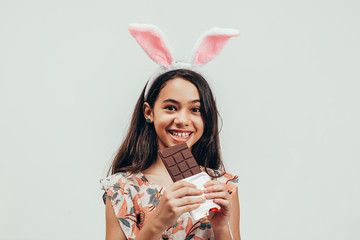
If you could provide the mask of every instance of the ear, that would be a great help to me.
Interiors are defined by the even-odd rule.
[[[150,105],[146,102],[143,105],[143,110],[144,118],[146,119],[150,119],[150,122],[153,122],[153,111]]]
[[[239,36],[238,30],[232,29],[213,28],[203,34],[198,40],[194,46],[193,50],[192,50],[190,63],[196,65],[200,65],[212,60],[220,53],[222,49],[230,38],[233,37]]]
[[[171,55],[173,55],[165,36],[160,29],[153,25],[147,24],[130,24],[128,28],[130,33],[135,39],[143,49],[148,56],[154,61],[159,64],[165,67],[171,65],[173,60]]]

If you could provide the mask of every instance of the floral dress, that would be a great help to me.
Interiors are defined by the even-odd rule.
[[[114,174],[104,179],[100,180],[102,187],[105,192],[104,197],[104,204],[107,196],[110,199],[117,218],[124,233],[128,240],[134,239],[151,215],[159,203],[159,200],[162,195],[164,188],[148,181],[142,172],[131,174],[123,172]],[[187,211],[179,217],[176,223],[165,230],[162,234],[161,240],[166,240],[171,239],[176,240],[180,239],[189,240],[203,240],[214,239],[214,237],[210,222],[205,218],[195,221]],[[224,184],[233,199],[236,190],[236,186],[238,182],[238,177],[218,170],[211,170],[218,175],[225,174],[216,179]]]

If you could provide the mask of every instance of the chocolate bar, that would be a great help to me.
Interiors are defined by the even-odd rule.
[[[160,156],[170,175],[173,181],[175,182],[202,172],[186,143],[178,144],[169,148],[164,149],[158,151]]]

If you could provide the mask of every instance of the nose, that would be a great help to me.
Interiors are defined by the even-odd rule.
[[[187,113],[184,109],[183,111],[179,111],[175,117],[174,122],[176,125],[183,126],[187,126],[189,125],[191,120],[190,117],[189,113]]]

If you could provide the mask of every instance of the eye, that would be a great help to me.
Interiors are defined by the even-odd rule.
[[[172,105],[169,105],[165,106],[165,109],[171,111],[175,111],[176,109],[176,107]]]
[[[191,109],[192,112],[197,112],[195,113],[201,112],[200,107],[196,107]]]

